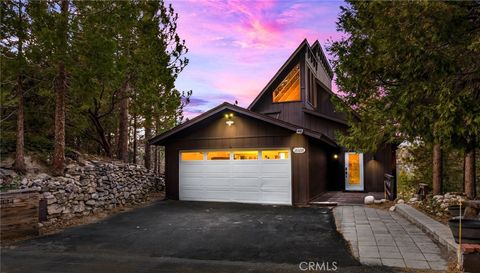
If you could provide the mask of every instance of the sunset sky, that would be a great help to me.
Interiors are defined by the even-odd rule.
[[[232,103],[237,99],[241,107],[247,107],[301,42],[306,37],[311,45],[317,38],[324,47],[329,41],[338,39],[342,36],[336,29],[335,23],[343,1],[288,1],[284,0],[234,1],[219,1],[175,0],[171,2],[179,15],[178,24],[178,32],[181,38],[186,40],[186,44],[189,49],[187,56],[191,62],[180,75],[177,81],[177,89],[182,90],[193,90],[191,102],[185,109],[185,116],[191,118],[225,101]]]

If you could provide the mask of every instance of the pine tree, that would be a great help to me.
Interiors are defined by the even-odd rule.
[[[333,43],[329,50],[335,55],[334,65],[337,77],[337,84],[346,95],[344,99],[348,107],[338,102],[339,107],[345,110],[352,106],[362,117],[361,121],[350,120],[349,135],[339,137],[345,146],[371,151],[384,142],[414,141],[418,139],[434,144],[435,157],[433,180],[434,195],[441,192],[441,146],[451,146],[466,149],[473,143],[477,143],[480,132],[479,76],[479,48],[478,44],[479,21],[478,16],[480,4],[473,2],[350,2],[342,9],[337,28],[349,34],[343,40]]]

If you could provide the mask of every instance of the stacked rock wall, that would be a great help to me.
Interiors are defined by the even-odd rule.
[[[162,190],[164,186],[164,179],[147,170],[143,167],[138,165],[118,163],[109,163],[97,161],[84,161],[82,165],[72,164],[67,166],[65,176],[59,177],[52,177],[46,174],[42,174],[29,178],[24,178],[21,183],[21,188],[35,188],[41,193],[40,197],[46,205],[46,212],[45,219],[40,219],[46,225],[55,223],[62,219],[68,219],[85,216],[111,210],[117,207],[141,203],[145,200],[148,194]],[[42,210],[42,204],[39,209]]]

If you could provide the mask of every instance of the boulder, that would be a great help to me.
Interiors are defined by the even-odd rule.
[[[375,199],[374,198],[373,196],[366,196],[364,199],[364,204],[373,204]]]
[[[402,199],[399,199],[397,202],[397,204],[402,204],[406,202]]]

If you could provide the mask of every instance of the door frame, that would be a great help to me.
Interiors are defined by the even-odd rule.
[[[364,154],[362,153],[350,152],[345,152],[344,159],[344,169],[345,183],[344,188],[345,186],[345,191],[364,191],[365,189],[364,176]],[[349,155],[352,154],[358,154],[359,156],[359,171],[360,181],[359,185],[351,185],[349,182]]]

